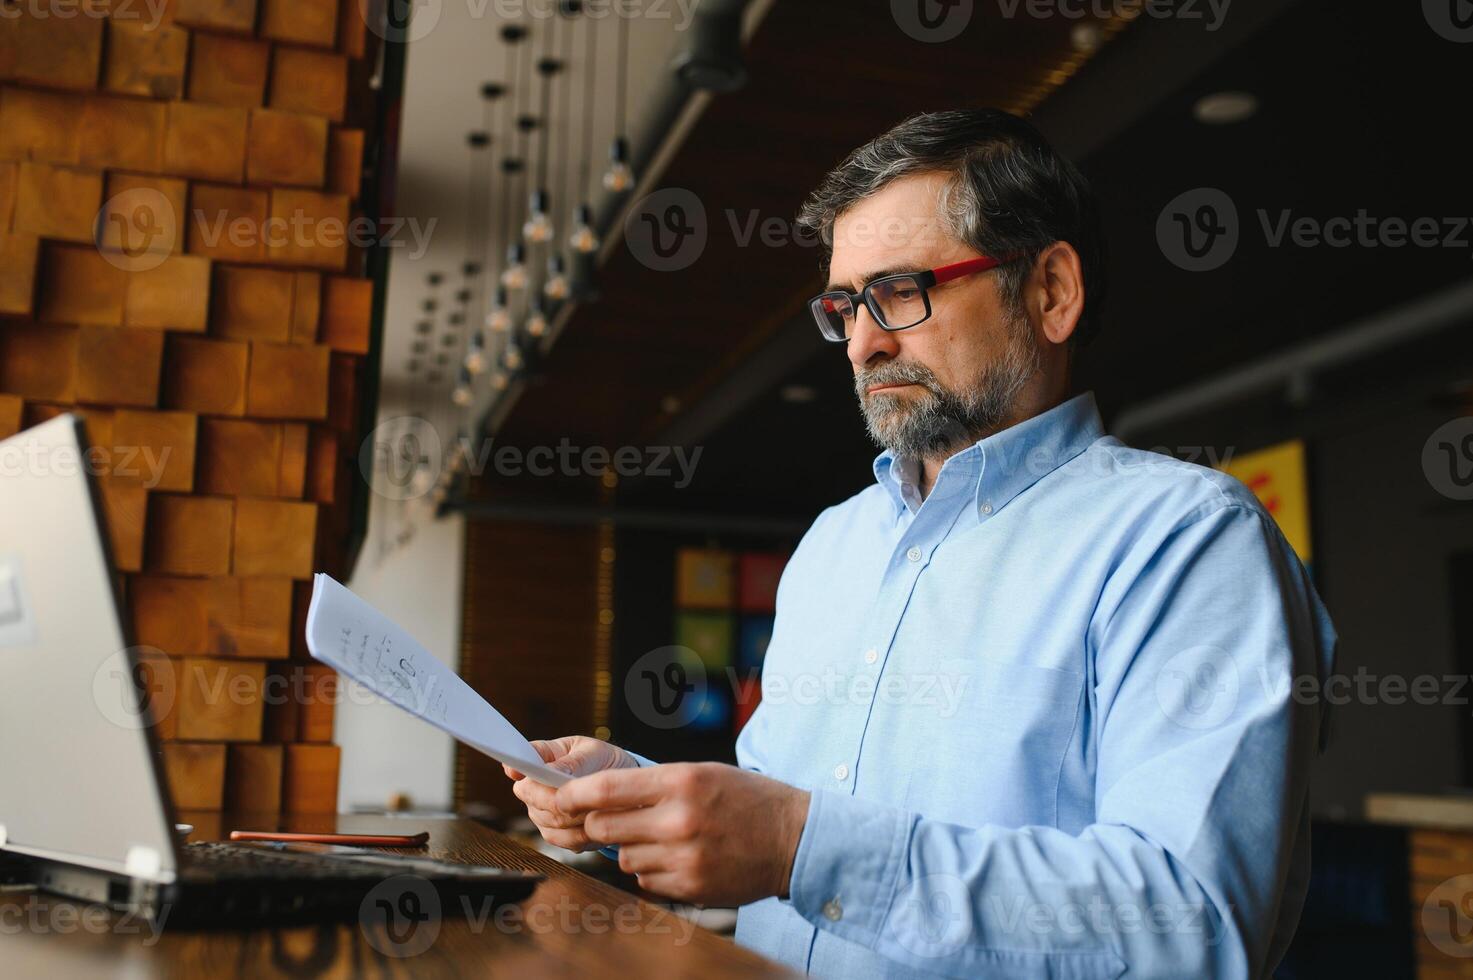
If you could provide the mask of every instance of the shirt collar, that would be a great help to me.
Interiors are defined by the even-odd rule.
[[[947,459],[927,500],[936,497],[939,489],[943,496],[965,495],[979,508],[989,508],[985,513],[994,513],[1034,483],[1081,453],[1105,434],[1093,392],[1086,392],[1013,426],[989,436]],[[914,460],[902,460],[886,449],[873,461],[874,476],[890,497],[898,516],[908,509],[918,510],[921,504],[917,483],[920,470]]]

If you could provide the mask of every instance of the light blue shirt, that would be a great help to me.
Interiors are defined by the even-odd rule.
[[[813,793],[786,898],[757,902],[740,910],[737,941],[797,969],[838,979],[921,974],[999,977],[1259,977],[1271,973],[1293,933],[1305,893],[1309,854],[1308,773],[1325,719],[1293,678],[1322,678],[1331,670],[1335,634],[1303,567],[1252,493],[1225,474],[1127,447],[1104,433],[1092,395],[1082,395],[950,457],[924,501],[914,489],[915,470],[882,453],[874,465],[877,484],[821,514],[797,548],[781,580],[760,705],[737,741],[738,763]]]

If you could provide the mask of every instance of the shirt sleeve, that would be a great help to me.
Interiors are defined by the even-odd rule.
[[[1334,637],[1298,560],[1266,516],[1246,505],[1230,503],[1188,519],[1123,562],[1111,581],[1128,583],[1104,592],[1091,632],[1093,731],[1097,747],[1095,822],[1074,835],[1052,827],[959,826],[833,791],[813,792],[790,883],[791,904],[810,923],[910,967],[955,975],[1115,977],[1129,969],[1130,977],[1239,977],[1267,975],[1283,949],[1270,947],[1287,878],[1308,870],[1292,866],[1297,835],[1308,834],[1307,772],[1317,741],[1318,708],[1291,696],[1294,676],[1324,674]]]

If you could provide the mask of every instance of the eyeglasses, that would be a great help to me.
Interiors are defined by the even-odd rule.
[[[990,270],[1018,257],[996,258],[983,256],[921,272],[890,275],[870,281],[858,294],[842,290],[827,291],[809,301],[810,310],[824,338],[834,342],[845,342],[852,335],[859,305],[865,306],[881,329],[896,331],[916,326],[930,317],[932,312],[928,289],[950,281]]]

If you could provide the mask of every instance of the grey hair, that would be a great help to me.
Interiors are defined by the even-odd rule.
[[[1085,178],[1026,121],[997,109],[968,109],[916,114],[856,150],[831,171],[805,201],[797,217],[798,226],[821,241],[824,271],[831,259],[834,223],[849,209],[900,178],[927,173],[948,175],[937,204],[947,231],[981,254],[1016,258],[998,269],[998,286],[1008,313],[1021,313],[1023,287],[1039,254],[1057,241],[1068,242],[1079,253],[1086,287],[1085,306],[1073,339],[1087,343],[1099,330],[1099,312],[1104,294],[1103,249],[1094,197]]]

